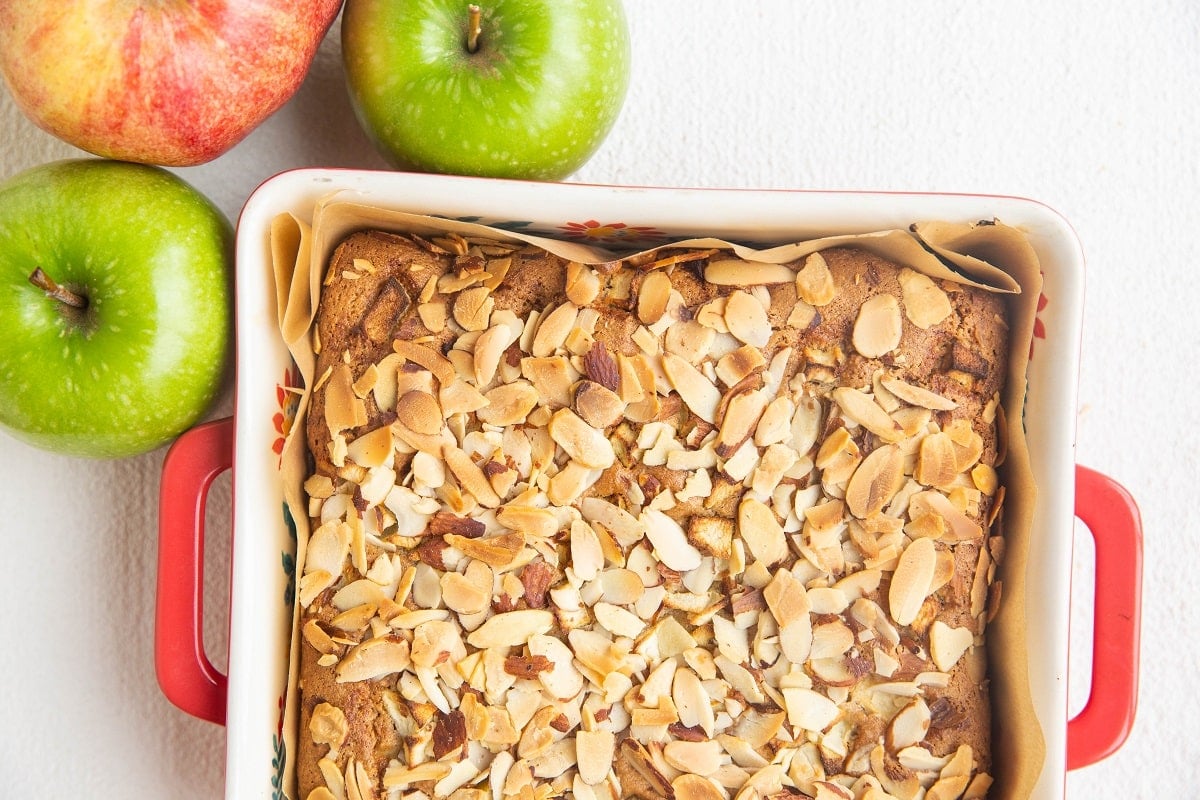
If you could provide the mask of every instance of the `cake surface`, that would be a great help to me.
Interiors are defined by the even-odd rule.
[[[429,240],[368,230],[348,237],[331,258],[316,318],[317,373],[305,427],[314,470],[305,484],[313,526],[300,573],[300,724],[297,775],[301,798],[661,798],[980,798],[991,784],[990,727],[984,629],[999,600],[992,579],[1004,542],[990,530],[1004,495],[994,468],[1004,453],[999,400],[1008,344],[1003,300],[991,292],[928,277],[863,251],[836,247],[786,265],[743,262],[725,251],[665,249],[650,256],[598,265],[572,264],[533,246],[449,237]]]

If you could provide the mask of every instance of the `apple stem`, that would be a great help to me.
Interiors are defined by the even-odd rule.
[[[29,277],[30,283],[44,291],[47,296],[70,307],[81,310],[86,308],[88,303],[86,298],[57,283],[44,272],[41,267],[37,267]]]
[[[481,32],[481,10],[479,6],[471,3],[468,7],[468,26],[466,46],[469,53],[475,53],[478,48],[479,39]]]

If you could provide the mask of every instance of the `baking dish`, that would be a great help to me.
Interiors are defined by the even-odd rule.
[[[898,228],[923,220],[967,222],[996,218],[1024,230],[1038,253],[1045,279],[1029,368],[1025,421],[1034,473],[1040,489],[1027,582],[1029,650],[1033,655],[1030,682],[1048,753],[1034,796],[1040,800],[1063,797],[1066,771],[1091,764],[1116,750],[1129,734],[1136,706],[1142,534],[1136,504],[1117,483],[1074,462],[1074,427],[1084,268],[1081,247],[1065,220],[1041,204],[1020,198],[977,195],[643,188],[531,183],[455,177],[335,170],[297,170],[268,180],[250,197],[239,218],[237,248],[237,385],[234,417],[197,427],[180,438],[164,460],[161,505],[156,656],[160,685],[169,699],[186,712],[227,726],[226,798],[282,797],[290,759],[283,730],[295,580],[296,530],[287,510],[278,476],[278,452],[293,417],[297,375],[277,328],[269,235],[272,219],[284,212],[308,220],[317,201],[335,190],[358,202],[396,210],[481,222],[494,227],[624,248],[645,247],[698,234],[758,244]],[[212,667],[202,643],[203,502],[212,479],[233,468],[233,518],[228,677]],[[1078,516],[1096,539],[1096,593],[1091,696],[1083,711],[1068,720],[1067,679],[1073,523]]]

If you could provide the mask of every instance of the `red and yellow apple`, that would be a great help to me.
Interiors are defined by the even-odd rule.
[[[0,70],[18,106],[38,126],[78,148],[109,158],[170,166],[187,166],[208,162],[231,148],[293,96],[305,77],[318,47],[340,10],[342,0],[57,0],[50,2],[0,0]]]

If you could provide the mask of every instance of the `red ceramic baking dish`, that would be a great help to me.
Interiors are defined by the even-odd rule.
[[[1075,462],[1074,438],[1084,273],[1082,249],[1066,221],[1040,203],[1018,198],[977,195],[637,188],[512,182],[456,177],[334,170],[300,170],[281,174],[262,185],[247,202],[239,219],[237,249],[237,370],[235,416],[196,427],[178,439],[164,460],[161,490],[156,656],[159,681],[166,696],[184,712],[227,726],[226,798],[283,798],[292,755],[284,726],[296,575],[296,528],[283,499],[278,454],[295,415],[298,375],[277,327],[269,234],[272,221],[282,213],[307,221],[319,199],[337,191],[357,202],[395,210],[475,221],[501,228],[625,248],[703,234],[739,241],[768,243],[906,227],[916,221],[970,222],[995,218],[1023,230],[1039,255],[1045,278],[1029,365],[1025,423],[1039,495],[1026,583],[1027,601],[1040,611],[1029,620],[1030,680],[1036,711],[1047,745],[1046,759],[1033,796],[1039,800],[1064,797],[1066,772],[1100,761],[1122,746],[1133,723],[1137,699],[1141,584],[1141,523],[1136,503],[1118,483]],[[233,506],[228,675],[214,668],[203,645],[204,520],[207,491],[216,476],[232,468]],[[1077,519],[1095,539],[1095,591],[1090,695],[1083,710],[1069,719],[1067,687],[1073,541]]]

